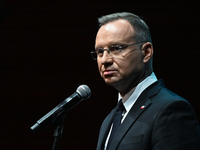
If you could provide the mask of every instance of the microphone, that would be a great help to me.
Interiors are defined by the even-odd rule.
[[[74,93],[69,97],[59,104],[53,109],[48,113],[36,122],[30,129],[31,129],[33,133],[35,133],[43,129],[49,125],[55,123],[56,119],[58,119],[60,114],[61,115],[62,115],[64,111],[64,114],[70,109],[79,103],[83,100],[89,99],[91,95],[91,91],[90,88],[86,85],[80,85]]]

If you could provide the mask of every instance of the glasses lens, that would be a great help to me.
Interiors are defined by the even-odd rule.
[[[95,51],[91,51],[91,55],[94,60],[97,60],[97,53]]]

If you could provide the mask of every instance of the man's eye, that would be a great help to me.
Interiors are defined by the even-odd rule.
[[[95,51],[98,53],[103,53],[104,51],[104,50],[100,48]]]
[[[122,46],[119,46],[115,45],[110,47],[110,51],[121,50],[122,48]]]

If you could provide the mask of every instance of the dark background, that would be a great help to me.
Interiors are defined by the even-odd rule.
[[[79,85],[84,84],[88,85],[92,92],[91,98],[82,102],[68,112],[64,122],[64,132],[58,148],[60,150],[94,150],[96,147],[99,129],[104,118],[116,104],[117,92],[111,87],[107,86],[101,78],[98,72],[96,62],[91,59],[90,52],[93,49],[96,33],[98,29],[97,18],[110,13],[121,11],[127,11],[132,12],[142,17],[150,27],[155,50],[154,59],[154,71],[158,78],[162,78],[169,89],[187,99],[193,107],[199,120],[200,120],[200,109],[199,94],[200,74],[199,67],[200,63],[199,40],[200,31],[199,33],[200,18],[199,3],[191,1],[185,2],[175,2],[164,1],[160,2],[152,1],[146,2],[141,0],[123,1],[66,0],[0,0],[0,69],[1,67],[0,79],[0,149],[5,150],[23,149],[32,150],[48,150],[52,148],[53,140],[53,128],[49,127],[42,131],[36,134],[31,133],[30,128],[39,119],[67,97],[74,93]]]

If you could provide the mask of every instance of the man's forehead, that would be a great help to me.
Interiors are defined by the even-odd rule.
[[[96,41],[99,45],[99,43],[107,41],[108,43],[109,41],[113,42],[117,41],[117,42],[129,40],[132,40],[133,34],[134,36],[134,31],[130,23],[127,21],[123,19],[119,19],[108,23],[102,26],[99,30],[96,37]]]
[[[132,28],[131,24],[126,20],[122,19],[117,19],[119,20],[115,20],[111,22],[109,22],[102,26],[104,28],[107,30],[116,30],[118,28],[119,30],[119,27],[123,27],[128,28],[128,27]]]
[[[115,32],[120,29],[118,28],[121,26],[128,27],[129,26],[129,22],[123,19],[118,19],[120,20],[116,20],[108,23],[104,25],[105,29],[109,31],[113,30]]]
[[[113,24],[110,23],[105,25],[105,30],[110,31],[117,32],[118,28]]]

